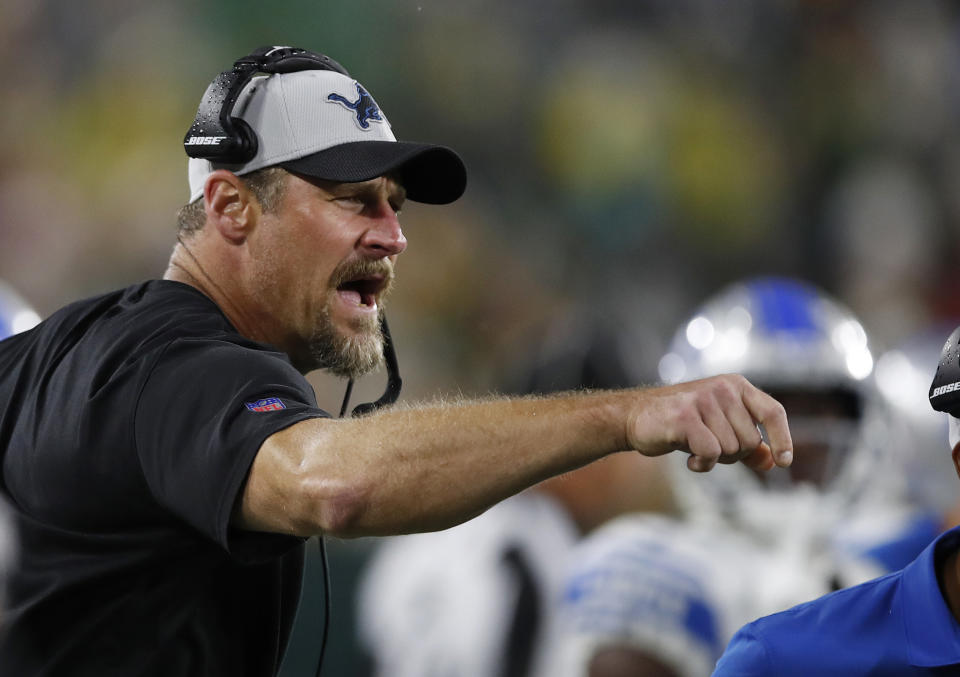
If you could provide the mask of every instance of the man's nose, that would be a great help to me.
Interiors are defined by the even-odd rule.
[[[376,214],[371,216],[371,222],[361,238],[360,245],[368,254],[374,257],[393,256],[401,253],[406,249],[407,241],[403,233],[397,214],[389,204],[384,204],[378,210]]]

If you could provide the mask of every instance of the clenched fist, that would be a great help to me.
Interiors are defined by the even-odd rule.
[[[690,455],[687,464],[689,469],[698,472],[707,472],[717,463],[732,463],[740,460],[755,470],[770,470],[774,465],[789,466],[792,461],[792,442],[784,409],[780,403],[754,386],[743,375],[727,374],[676,385],[642,391],[639,401],[627,420],[627,439],[632,448],[648,456],[657,456],[676,450],[687,451]],[[766,430],[768,443],[761,437],[760,425]]]

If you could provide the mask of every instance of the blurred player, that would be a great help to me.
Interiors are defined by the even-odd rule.
[[[902,569],[846,590],[842,590],[749,623],[737,632],[714,670],[714,677],[762,677],[775,674],[781,677],[805,677],[810,674],[826,677],[960,675],[960,528],[956,526],[939,536]],[[944,450],[951,449],[954,479],[960,472],[960,367],[960,327],[952,332],[944,347],[927,396],[932,409],[945,413],[950,433]]]
[[[709,674],[732,633],[746,621],[866,579],[883,571],[882,562],[862,560],[863,550],[898,537],[886,527],[906,521],[881,516],[903,513],[901,506],[889,506],[887,484],[875,481],[889,465],[882,402],[872,382],[873,358],[864,329],[848,310],[813,287],[790,279],[758,278],[732,285],[704,304],[680,329],[660,365],[661,378],[671,383],[737,370],[783,402],[791,421],[796,454],[793,467],[761,476],[750,471],[725,473],[723,477],[690,481],[670,473],[687,516],[684,520],[648,515],[625,516],[600,529],[578,546],[565,589],[562,610],[565,641],[556,674],[610,677],[623,675],[694,676]],[[858,508],[875,518],[869,522],[850,517]],[[850,519],[861,524],[855,528],[845,526]]]
[[[28,305],[26,301],[7,284],[0,280],[0,340],[30,329],[40,321],[40,316]],[[12,522],[8,514],[8,510],[4,501],[0,497],[0,617],[2,617],[5,588],[6,574],[13,562],[16,551],[16,541]]]
[[[441,532],[397,537],[382,542],[364,575],[359,602],[360,635],[375,664],[376,674],[385,677],[426,677],[448,675],[463,677],[514,677],[553,674],[547,661],[555,633],[555,600],[559,598],[567,554],[582,535],[616,515],[627,511],[668,509],[671,503],[668,484],[658,471],[664,459],[647,459],[635,454],[617,454],[543,483],[495,506],[474,520]],[[629,355],[639,353],[637,338],[583,317],[555,326],[548,339],[508,390],[538,394],[582,388],[618,388],[649,379],[637,371]]]

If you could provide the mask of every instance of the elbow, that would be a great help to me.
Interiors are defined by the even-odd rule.
[[[350,538],[367,535],[363,528],[370,503],[371,491],[369,487],[355,482],[311,478],[301,481],[301,518],[304,528],[305,535],[318,533],[341,538]]]

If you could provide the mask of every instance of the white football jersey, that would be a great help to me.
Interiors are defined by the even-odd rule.
[[[571,519],[553,498],[530,490],[499,503],[475,519],[440,532],[386,538],[374,554],[361,580],[358,613],[360,639],[375,660],[376,674],[393,677],[500,677],[504,675],[549,675],[545,662],[557,615],[551,606],[560,596],[567,555],[578,537]]]

